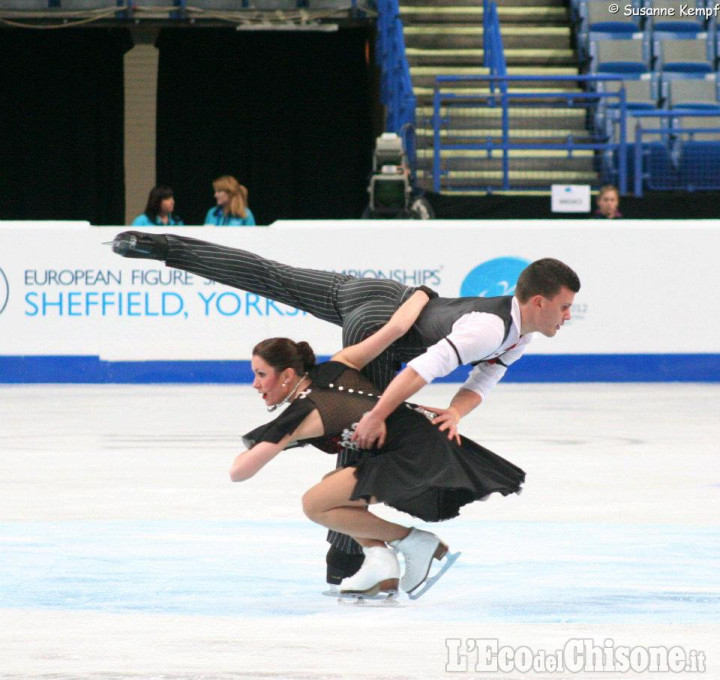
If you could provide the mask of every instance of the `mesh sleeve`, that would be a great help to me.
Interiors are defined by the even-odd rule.
[[[278,416],[273,420],[245,434],[242,439],[245,446],[249,448],[260,442],[278,443],[284,437],[295,430],[315,407],[311,401],[304,399],[296,399]],[[303,445],[303,441],[292,445],[297,446]]]

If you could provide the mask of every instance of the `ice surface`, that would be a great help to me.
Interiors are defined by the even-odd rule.
[[[271,417],[248,386],[7,386],[0,389],[0,678],[255,678],[342,679],[632,677],[633,673],[476,673],[472,651],[465,671],[447,640],[498,639],[500,645],[554,651],[574,638],[612,639],[617,646],[676,646],[706,653],[708,679],[720,679],[720,417],[720,385],[499,385],[486,404],[464,421],[462,432],[524,468],[528,476],[523,494],[467,506],[458,519],[431,527],[463,556],[425,597],[390,608],[339,606],[324,590],[325,531],[304,518],[300,506],[301,493],[334,466],[334,459],[309,447],[285,452],[247,483],[231,484],[227,474],[243,433]],[[444,405],[457,386],[429,386],[419,402]],[[409,524],[418,522],[384,507],[381,515]]]

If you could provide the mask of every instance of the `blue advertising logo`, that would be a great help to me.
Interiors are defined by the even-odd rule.
[[[6,277],[2,269],[0,267],[0,314],[5,310],[6,305],[9,298],[9,285]]]
[[[475,267],[465,278],[461,286],[460,295],[464,297],[492,297],[514,294],[519,274],[531,263],[527,260],[515,257],[503,257],[490,260]]]

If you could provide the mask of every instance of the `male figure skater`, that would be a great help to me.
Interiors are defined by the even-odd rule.
[[[447,409],[432,409],[438,414],[434,422],[451,437],[458,438],[457,427],[460,419],[476,408],[513,362],[520,358],[536,331],[551,338],[571,316],[570,308],[581,284],[577,275],[569,266],[550,257],[533,262],[520,274],[514,295],[489,298],[440,298],[434,293],[412,329],[362,371],[384,393],[376,406],[360,422],[353,437],[363,449],[384,439],[384,420],[394,408],[426,384],[465,363],[473,366],[467,380],[453,397]],[[415,289],[391,280],[359,279],[348,275],[288,266],[245,251],[182,236],[129,231],[118,234],[111,244],[114,252],[125,257],[162,260],[167,265],[292,306],[342,327],[343,346],[353,345],[379,329]],[[361,547],[346,535],[329,532],[327,581],[336,584],[359,569],[363,559]],[[346,450],[338,456],[338,467],[356,463],[355,453]],[[395,378],[400,362],[408,362],[406,369]]]

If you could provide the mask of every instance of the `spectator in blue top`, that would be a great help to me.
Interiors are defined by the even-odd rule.
[[[144,213],[136,217],[131,224],[134,226],[163,226],[184,225],[183,221],[177,216],[173,214],[175,203],[173,189],[167,186],[160,185],[152,188],[149,194],[147,204]]]
[[[252,212],[247,206],[248,198],[248,190],[232,176],[225,175],[218,178],[213,182],[214,194],[217,205],[208,211],[205,220],[205,225],[226,226],[255,226],[256,222]]]

